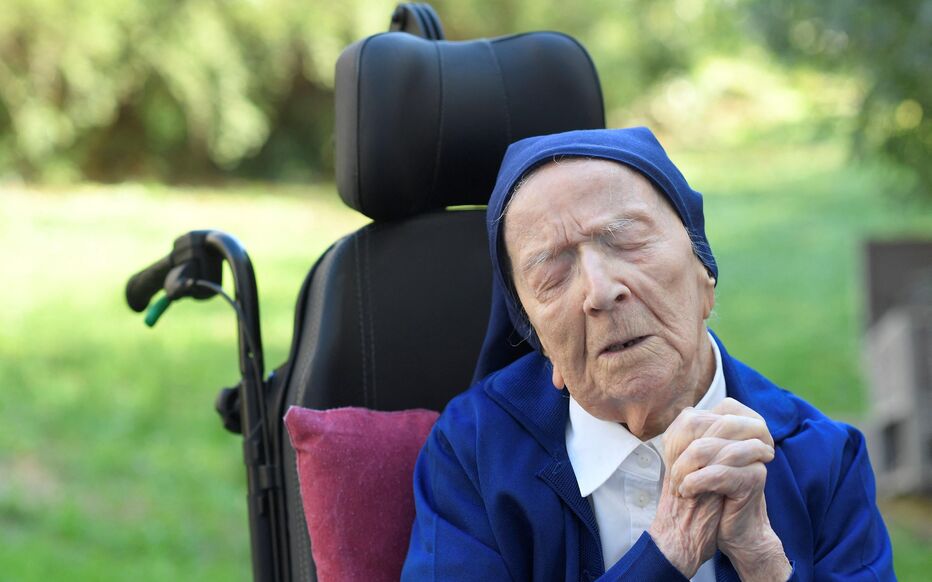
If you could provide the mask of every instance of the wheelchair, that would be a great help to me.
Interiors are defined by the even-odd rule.
[[[428,4],[400,4],[392,15],[390,29],[347,46],[335,65],[335,168],[337,189],[344,202],[373,222],[333,243],[310,270],[297,296],[291,349],[287,360],[266,376],[263,358],[256,280],[248,254],[235,237],[221,231],[194,231],[177,238],[170,254],[133,276],[126,286],[127,303],[153,325],[172,301],[188,297],[203,300],[221,294],[237,311],[240,384],[220,391],[215,404],[226,430],[242,435],[247,478],[252,567],[255,581],[316,580],[294,459],[281,417],[290,405],[319,409],[352,406],[388,411],[415,408],[439,409],[478,377],[523,355],[529,348],[504,341],[495,351],[501,359],[476,366],[491,311],[491,266],[488,256],[484,209],[507,145],[521,138],[563,131],[604,127],[604,106],[596,69],[582,44],[559,32],[538,32],[456,42],[446,41],[440,19]],[[235,293],[231,299],[221,287],[223,261],[230,265]],[[151,299],[162,290],[162,297],[150,306]]]

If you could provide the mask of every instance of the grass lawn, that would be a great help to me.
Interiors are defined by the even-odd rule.
[[[244,479],[239,439],[223,431],[212,408],[217,389],[237,381],[233,315],[222,301],[178,303],[152,331],[122,301],[127,276],[169,251],[174,237],[195,228],[220,228],[235,234],[249,249],[259,280],[267,367],[281,363],[290,343],[294,297],[307,270],[331,241],[366,222],[339,202],[331,186],[301,187],[245,184],[218,189],[172,188],[154,185],[79,186],[60,190],[7,187],[0,190],[0,261],[4,282],[0,289],[0,529],[2,579],[27,580],[246,580],[250,578]],[[932,210],[894,197],[899,181],[883,168],[850,164],[838,144],[811,145],[764,142],[736,150],[673,153],[694,186],[706,193],[709,238],[721,268],[717,310],[711,323],[732,353],[830,413],[855,419],[865,411],[865,388],[860,367],[861,305],[860,245],[867,236],[932,235]],[[888,513],[901,580],[923,580],[932,567],[932,535],[915,514],[932,515],[927,503],[904,511],[894,504]]]

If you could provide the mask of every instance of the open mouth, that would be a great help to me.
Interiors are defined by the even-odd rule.
[[[646,336],[639,336],[624,342],[620,342],[608,345],[603,351],[603,354],[617,353],[631,348],[641,343],[649,337],[645,335]]]

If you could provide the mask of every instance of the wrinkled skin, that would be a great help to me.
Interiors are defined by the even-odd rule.
[[[692,251],[688,235],[673,208],[643,175],[615,162],[579,159],[544,165],[527,178],[508,206],[505,217],[504,240],[518,297],[553,367],[553,383],[557,389],[567,388],[577,402],[594,417],[625,424],[630,432],[645,441],[663,432],[665,473],[656,517],[648,531],[669,561],[688,578],[719,548],[728,556],[744,580],[785,580],[791,572],[780,541],[769,525],[763,492],[767,463],[774,457],[773,441],[761,416],[730,398],[709,412],[692,409],[709,387],[716,366],[705,323],[714,305],[714,280]]]
[[[766,513],[764,490],[767,463],[774,458],[773,440],[762,418],[751,409],[729,397],[709,412],[686,408],[663,435],[666,472],[657,515],[649,531],[660,549],[683,574],[690,578],[702,563],[713,555],[716,547],[727,555],[743,580],[786,580],[791,571],[780,541],[772,529]],[[707,542],[711,529],[714,543]]]
[[[683,498],[699,500],[720,496],[722,503],[717,535],[717,545],[730,560],[743,580],[787,580],[791,570],[780,541],[772,529],[766,511],[764,492],[767,472],[765,465],[775,457],[774,442],[762,417],[751,409],[729,397],[708,413],[691,409],[684,410],[664,437],[666,466],[671,467],[666,476],[670,489]],[[667,451],[668,435],[670,446]]]
[[[530,176],[512,199],[505,217],[504,238],[517,294],[553,366],[553,385],[567,388],[582,407],[597,418],[625,423],[631,432],[644,440],[661,433],[684,407],[695,404],[707,388],[714,372],[714,358],[704,322],[714,306],[714,281],[692,251],[688,235],[674,210],[643,175],[622,165],[602,160],[577,160],[546,165]],[[636,339],[638,344],[622,349],[623,342]]]

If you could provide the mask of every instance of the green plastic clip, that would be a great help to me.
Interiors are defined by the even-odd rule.
[[[150,306],[146,313],[145,322],[147,326],[152,327],[154,326],[167,309],[172,301],[167,296],[163,295],[160,299]]]

